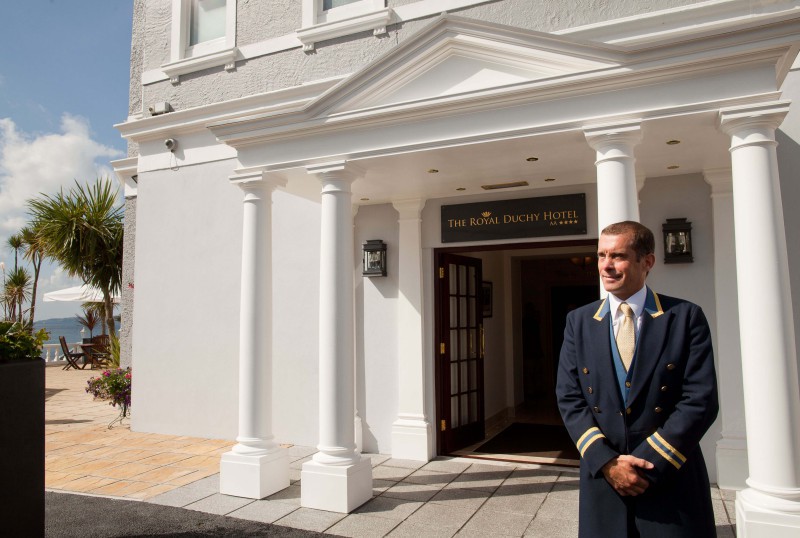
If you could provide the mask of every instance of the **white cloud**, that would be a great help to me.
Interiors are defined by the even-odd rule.
[[[83,118],[66,114],[61,118],[60,133],[33,134],[21,132],[11,118],[0,118],[0,261],[5,261],[7,268],[13,268],[13,253],[6,243],[9,236],[19,231],[28,222],[27,200],[43,193],[50,195],[56,194],[62,187],[67,190],[73,186],[76,179],[81,183],[92,183],[99,177],[114,177],[107,160],[125,156],[122,152],[102,144],[92,139],[89,122]],[[59,266],[46,261],[42,267],[37,295],[37,320],[70,316],[79,310],[79,303],[42,303],[42,293],[81,284],[80,280],[68,277]]]
[[[7,238],[18,231],[27,221],[26,201],[43,193],[53,195],[61,188],[69,189],[77,179],[80,183],[92,183],[98,177],[113,177],[106,160],[124,156],[120,151],[102,144],[92,139],[88,120],[80,117],[66,114],[61,117],[60,133],[32,134],[21,132],[11,118],[0,118],[0,245],[5,245]],[[10,255],[7,249],[0,249],[0,260]]]

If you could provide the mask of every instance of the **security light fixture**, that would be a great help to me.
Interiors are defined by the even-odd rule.
[[[363,255],[362,276],[371,277],[383,277],[387,276],[387,245],[381,239],[367,240],[362,247]]]
[[[664,264],[689,263],[693,262],[691,234],[691,222],[687,222],[687,218],[668,218],[666,223],[662,224],[665,256],[664,260]]]

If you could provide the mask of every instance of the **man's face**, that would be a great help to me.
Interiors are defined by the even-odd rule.
[[[601,235],[598,245],[598,269],[605,290],[622,300],[626,300],[644,286],[647,274],[652,268],[655,262],[654,253],[643,256],[638,261],[636,253],[631,247],[632,241],[631,234],[623,234],[619,235]]]

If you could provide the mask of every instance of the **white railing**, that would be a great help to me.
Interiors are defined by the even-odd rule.
[[[60,344],[43,344],[42,355],[46,363],[53,363],[66,362],[62,352]],[[79,352],[79,343],[68,344],[71,352]]]

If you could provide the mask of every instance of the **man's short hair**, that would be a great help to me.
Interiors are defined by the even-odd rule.
[[[600,235],[618,235],[629,234],[632,239],[630,247],[636,252],[637,260],[647,255],[654,253],[655,245],[654,235],[650,229],[640,223],[633,221],[623,221],[606,226],[602,231]]]

